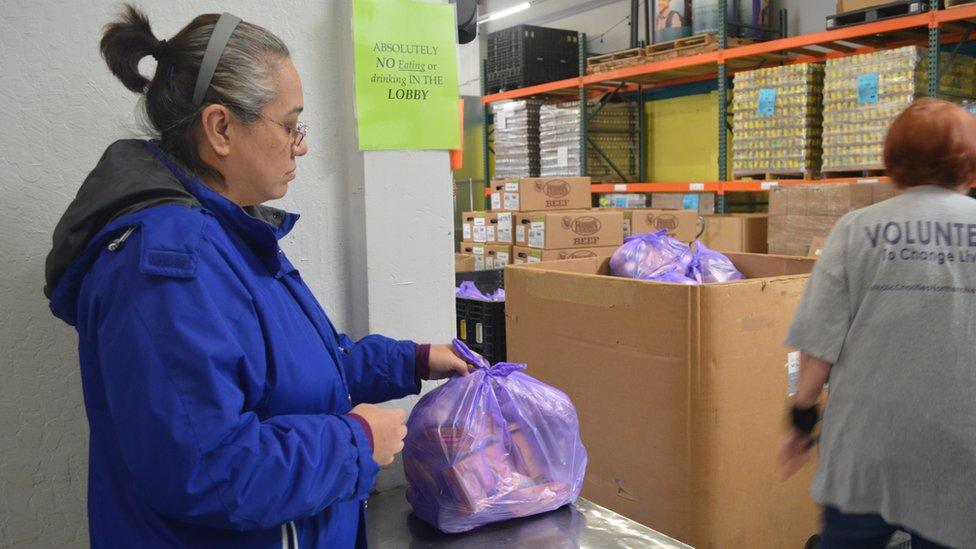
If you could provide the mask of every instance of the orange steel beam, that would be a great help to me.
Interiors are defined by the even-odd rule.
[[[654,192],[676,192],[680,193],[699,192],[721,192],[722,182],[701,182],[699,183],[642,183],[620,184],[595,184],[591,185],[591,193],[596,194],[622,192],[651,193]]]
[[[712,63],[717,63],[720,51],[713,51],[695,55],[623,68],[586,76],[582,78],[582,85],[588,85],[607,80],[626,80],[641,76],[699,65],[706,65]]]
[[[545,94],[551,92],[562,90],[579,88],[581,86],[579,76],[573,78],[565,79],[509,91],[492,94],[484,96],[483,103],[488,104],[505,100]]]
[[[766,54],[773,54],[791,50],[801,50],[809,46],[820,46],[837,50],[818,57],[809,56],[788,62],[800,62],[839,57],[860,53],[864,53],[897,46],[893,44],[875,48],[870,46],[855,48],[839,44],[835,42],[922,27],[934,28],[947,23],[976,19],[976,5],[972,5],[890,19],[828,31],[824,31],[751,44],[684,57],[618,69],[586,76],[567,79],[485,96],[482,100],[485,104],[576,88],[615,80],[626,81],[637,77],[684,68],[723,62],[734,59]],[[911,45],[919,42],[905,39],[904,45]]]
[[[889,177],[880,176],[876,177],[838,178],[815,180],[797,180],[786,179],[771,181],[748,180],[690,183],[647,183],[625,184],[593,184],[590,191],[594,194],[621,192],[628,192],[649,193],[653,192],[676,193],[713,192],[720,194],[739,192],[755,192],[768,191],[776,187],[785,186],[824,184],[886,183],[890,181]]]
[[[832,42],[919,27],[926,27],[935,20],[936,11],[921,14],[896,18],[859,25],[828,31],[824,31],[741,46],[721,51],[721,59],[725,60],[761,54],[772,53],[792,48],[819,45],[826,46]]]
[[[933,12],[935,22],[940,24],[949,22],[976,18],[976,4],[969,6],[961,6],[946,10],[940,10]]]

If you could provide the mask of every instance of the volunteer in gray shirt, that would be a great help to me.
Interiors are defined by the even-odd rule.
[[[899,115],[889,130],[883,155],[890,178],[903,192],[894,198],[845,215],[834,227],[813,272],[787,338],[787,345],[801,350],[800,382],[791,410],[792,426],[779,456],[787,474],[792,474],[809,459],[818,421],[817,403],[827,379],[831,383],[819,435],[819,464],[812,487],[813,496],[825,507],[821,549],[883,547],[897,528],[913,534],[912,547],[976,547],[976,201],[965,195],[976,180],[976,118],[949,102],[922,98]]]

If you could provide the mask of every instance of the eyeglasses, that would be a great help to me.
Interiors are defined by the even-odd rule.
[[[258,116],[267,121],[280,126],[286,130],[293,139],[292,145],[293,149],[299,147],[308,132],[309,128],[307,124],[301,122],[297,123],[294,127],[288,124],[280,122],[262,114],[258,113]]]

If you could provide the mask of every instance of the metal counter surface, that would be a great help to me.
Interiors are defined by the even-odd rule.
[[[444,534],[414,515],[405,495],[405,487],[370,496],[367,512],[367,528],[370,546],[380,548],[412,549],[433,547],[457,549],[488,548],[575,549],[620,548],[627,549],[662,548],[687,548],[691,547],[582,498],[573,504],[545,514],[489,525],[463,534]]]

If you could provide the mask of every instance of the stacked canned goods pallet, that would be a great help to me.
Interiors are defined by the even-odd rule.
[[[737,73],[734,78],[734,94],[732,107],[734,135],[733,144],[733,174],[738,177],[808,177],[819,172],[821,153],[821,119],[824,67],[819,62],[783,66]]]
[[[588,146],[588,173],[596,182],[637,181],[638,162],[637,113],[634,103],[616,103],[605,105],[588,120],[588,131],[590,138],[596,146]],[[540,114],[540,151],[541,173],[542,177],[580,175],[582,170],[580,163],[580,120],[579,101],[557,104],[543,105]],[[624,178],[611,166],[610,162],[623,173]]]
[[[494,123],[495,176],[501,178],[537,177],[540,173],[539,120],[541,102],[537,100],[521,100],[492,104]]]
[[[824,173],[840,175],[847,171],[878,170],[883,168],[883,145],[888,127],[897,115],[917,98],[925,95],[928,87],[927,48],[910,46],[827,61],[824,89]],[[941,60],[943,71],[939,88],[951,98],[960,100],[973,95],[976,87],[976,66],[972,57],[942,53]]]

